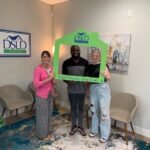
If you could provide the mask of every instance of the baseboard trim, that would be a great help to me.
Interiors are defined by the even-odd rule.
[[[150,130],[142,128],[138,126],[134,125],[134,127],[136,134],[138,134],[144,136],[148,138],[150,138]]]

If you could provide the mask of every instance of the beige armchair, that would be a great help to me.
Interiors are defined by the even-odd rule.
[[[131,122],[135,112],[137,108],[137,102],[136,98],[133,94],[121,92],[119,93],[117,93],[113,94],[111,99],[110,114],[111,118],[115,120],[115,122],[114,126],[116,127],[116,120],[124,123],[124,128],[126,143],[128,146],[128,141],[127,136],[128,132],[127,127],[127,125],[129,122],[134,135],[134,131],[133,127],[132,122]]]
[[[33,101],[30,111],[32,111],[35,104],[36,98],[36,94],[35,96],[36,90],[33,85],[33,82],[31,82],[28,88],[28,91],[32,94],[33,98]]]
[[[0,87],[0,103],[2,106],[3,107],[2,116],[4,115],[6,109],[8,109],[10,111],[10,115],[13,110],[16,110],[17,116],[18,114],[18,109],[29,105],[33,103],[33,99],[32,95],[28,92],[24,91],[17,86],[15,85],[5,85]]]

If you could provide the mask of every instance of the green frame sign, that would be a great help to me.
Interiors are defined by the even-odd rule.
[[[65,36],[61,38],[56,40],[55,43],[54,60],[53,58],[54,74],[56,79],[61,80],[69,80],[86,82],[102,83],[104,82],[104,78],[101,74],[101,72],[103,72],[105,70],[107,58],[107,54],[108,44],[99,39],[99,34],[96,32],[87,32],[86,30],[82,29],[79,30],[70,34],[66,35]],[[101,49],[101,61],[100,74],[99,78],[97,78],[81,76],[67,75],[59,74],[59,53],[60,47],[62,44],[69,45],[75,45],[91,47],[96,47]]]

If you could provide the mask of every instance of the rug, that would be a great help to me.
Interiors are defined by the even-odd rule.
[[[70,127],[70,123],[68,120],[68,115],[66,114],[57,114],[57,116],[55,112],[55,116],[53,117],[52,126],[53,128],[52,137],[50,141],[43,141],[36,138],[35,131],[35,117],[34,117],[27,119],[22,120],[15,123],[10,126],[7,126],[0,128],[0,150],[150,150],[150,144],[148,144],[142,141],[129,137],[129,142],[128,147],[125,143],[122,133],[118,132],[114,130],[111,131],[111,134],[108,142],[103,144],[100,143],[98,138],[82,137],[78,132],[72,137],[69,136]],[[89,130],[86,130],[87,134],[89,133]]]

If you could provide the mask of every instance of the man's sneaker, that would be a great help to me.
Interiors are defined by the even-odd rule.
[[[99,141],[101,142],[99,143],[106,143],[107,141],[107,140],[101,137]]]
[[[78,126],[78,130],[80,134],[84,137],[86,136],[86,133],[83,128],[79,127]]]
[[[72,126],[71,129],[70,133],[68,134],[71,136],[73,136],[77,130],[77,127],[76,126]]]
[[[95,136],[95,134],[91,132],[89,135],[89,137],[94,138]]]

